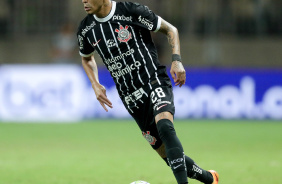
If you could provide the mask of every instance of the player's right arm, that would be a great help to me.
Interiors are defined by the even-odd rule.
[[[104,86],[99,83],[98,72],[97,64],[96,63],[93,55],[86,57],[82,56],[82,65],[90,81],[91,81],[92,87],[96,95],[97,100],[98,100],[104,109],[108,112],[106,105],[111,108],[112,108],[112,104],[110,100],[107,98],[106,94],[106,90]]]
[[[166,35],[168,39],[168,41],[172,49],[172,54],[180,57],[177,59],[181,59],[180,56],[180,45],[179,36],[177,28],[172,25],[163,19],[161,19],[161,25],[159,31],[160,32]],[[172,77],[174,80],[176,86],[179,85],[179,87],[180,87],[185,84],[186,78],[186,72],[182,64],[181,60],[173,60],[178,58],[173,58],[173,59],[170,72]]]
[[[176,86],[179,85],[179,88],[180,87],[185,84],[186,78],[186,73],[184,68],[180,60],[181,60],[180,55],[180,47],[179,34],[177,28],[157,15],[153,12],[146,6],[141,5],[137,3],[133,3],[127,2],[129,3],[126,3],[128,11],[131,13],[137,23],[137,25],[146,29],[150,31],[158,32],[158,31],[166,35],[168,39],[169,45],[171,46],[172,52],[172,59],[173,59],[170,72]]]

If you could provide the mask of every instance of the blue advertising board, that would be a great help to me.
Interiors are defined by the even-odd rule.
[[[107,95],[112,102],[114,108],[106,112],[99,104],[89,81],[81,66],[75,65],[2,65],[0,68],[0,121],[33,121],[37,122],[44,121],[77,121],[92,118],[130,118],[117,93],[113,80],[105,68],[99,68],[99,75],[100,83],[106,87],[107,91]],[[174,87],[174,98],[176,109],[175,118],[212,118],[235,119],[269,119],[282,120],[282,70],[258,69],[195,69],[187,68],[187,78],[186,85],[179,87]]]

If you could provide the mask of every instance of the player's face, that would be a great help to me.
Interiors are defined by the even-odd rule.
[[[104,0],[82,0],[82,2],[84,6],[85,11],[89,14],[95,14],[101,10],[103,3]]]

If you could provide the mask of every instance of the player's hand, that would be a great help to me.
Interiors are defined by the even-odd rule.
[[[93,88],[96,95],[97,99],[105,110],[107,113],[108,111],[108,110],[106,106],[106,105],[111,108],[113,108],[112,105],[111,101],[107,98],[106,91],[105,87],[104,86],[100,84],[95,84],[97,85],[92,84],[92,88]]]
[[[179,87],[180,87],[185,84],[186,78],[186,72],[181,62],[179,61],[173,61],[172,63],[170,72],[173,79],[175,83],[175,86],[179,85]]]

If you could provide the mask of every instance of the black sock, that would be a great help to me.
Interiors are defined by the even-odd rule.
[[[200,168],[190,157],[186,156],[185,155],[185,159],[187,170],[187,174],[189,178],[195,179],[203,183],[207,184],[211,184],[213,182],[213,178],[210,172],[209,172],[205,170]]]
[[[195,163],[192,159],[187,156],[185,156],[185,160],[187,172],[187,176],[192,179],[195,179],[203,183],[207,184],[211,184],[213,181],[213,176],[207,171],[202,169],[198,166]],[[163,159],[169,167],[169,164],[167,158],[163,158]]]
[[[166,119],[163,119],[159,121],[158,120],[157,127],[160,137],[163,142],[165,146],[167,157],[168,162],[171,168],[178,183],[179,184],[188,184],[187,173],[185,161],[185,157],[182,146],[176,134],[173,124],[170,120]]]

